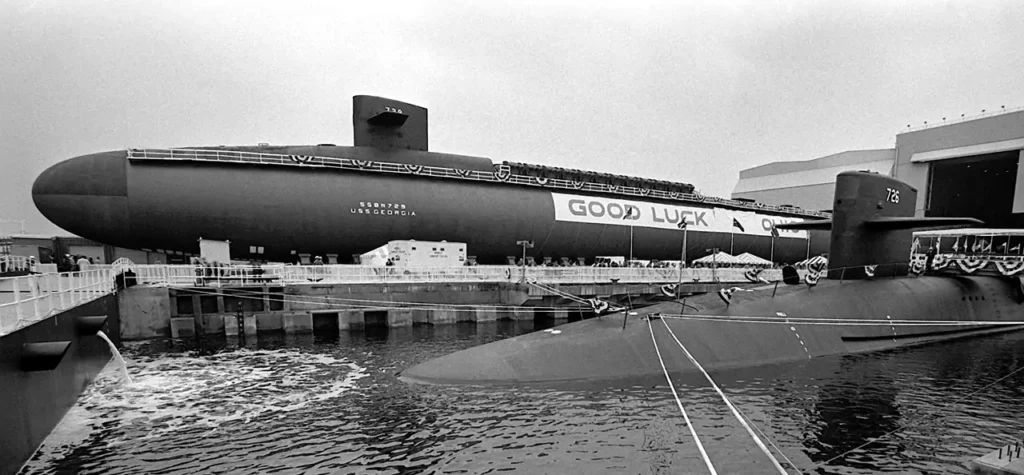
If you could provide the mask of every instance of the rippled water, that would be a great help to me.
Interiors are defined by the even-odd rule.
[[[215,350],[198,351],[166,342],[128,343],[124,352],[135,384],[123,384],[113,364],[102,373],[21,473],[139,474],[272,473],[707,473],[664,379],[627,381],[590,387],[461,388],[409,385],[394,378],[399,369],[455,350],[541,328],[529,323],[500,322],[397,329],[339,335],[328,339],[264,337],[247,349],[214,343]],[[1024,334],[1017,333],[868,355],[816,359],[806,363],[713,374],[734,403],[805,473],[966,473],[965,463],[1022,433],[1024,371],[950,407],[941,408],[1024,365]],[[676,377],[682,401],[719,473],[774,473],[772,467],[718,397],[701,379]],[[825,461],[893,430],[894,434],[825,465]]]

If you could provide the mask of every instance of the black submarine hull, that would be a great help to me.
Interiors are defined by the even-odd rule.
[[[460,384],[533,383],[608,380],[658,376],[663,373],[646,315],[697,315],[701,318],[676,318],[667,316],[649,321],[667,369],[673,373],[697,372],[665,327],[666,323],[684,346],[707,371],[801,361],[833,355],[878,351],[1023,328],[1018,325],[999,325],[990,323],[1021,321],[1020,290],[1014,280],[986,277],[939,277],[925,276],[839,282],[823,280],[816,286],[755,286],[751,292],[737,291],[728,306],[714,293],[686,300],[686,312],[678,302],[668,302],[637,310],[638,316],[614,314],[559,326],[552,332],[538,332],[463,350],[410,367],[399,374],[402,379],[413,383]],[[894,325],[857,323],[866,320],[920,320],[920,325]],[[761,319],[759,323],[729,321],[715,316]],[[934,321],[960,322],[964,325],[936,325]],[[843,319],[849,323],[828,323],[830,319]],[[781,315],[793,320],[780,322]]]
[[[650,199],[578,192],[557,193],[545,188],[413,176],[337,171],[291,166],[181,161],[129,160],[123,150],[73,158],[48,169],[37,179],[32,192],[36,205],[47,218],[72,233],[104,243],[135,249],[172,250],[198,253],[198,238],[230,241],[232,257],[290,261],[296,253],[337,254],[343,263],[392,240],[454,241],[468,243],[468,252],[482,263],[507,264],[507,256],[522,256],[519,239],[536,243],[528,254],[537,258],[586,258],[588,263],[600,255],[625,256],[631,252],[638,259],[680,259],[682,232],[671,224],[660,227],[632,226],[622,219],[610,224],[567,221],[559,218],[556,205],[566,208],[564,197],[642,203],[638,208],[645,218],[654,206],[667,211],[683,205]],[[707,217],[693,223],[687,237],[687,255],[691,259],[709,254],[706,249],[716,247],[735,254],[749,252],[781,262],[793,262],[827,251],[827,233],[812,235],[810,246],[805,238],[783,236],[773,240],[763,225],[765,218],[791,221],[795,218],[764,212],[749,212],[746,232],[730,228],[733,232],[707,232],[700,229]],[[714,206],[686,202],[688,208],[712,211]],[[360,147],[318,147],[345,150],[357,155]],[[375,152],[374,158],[387,159],[387,153]]]

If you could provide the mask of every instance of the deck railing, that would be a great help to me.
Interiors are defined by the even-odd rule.
[[[520,282],[523,278],[524,268],[512,266],[405,267],[375,267],[348,265],[282,266],[247,267],[242,266],[222,267],[200,267],[189,265],[133,265],[137,283],[144,285],[162,285],[179,287],[196,286],[225,286],[295,284],[427,283],[468,282]],[[525,267],[526,279],[550,284],[639,283],[665,284],[678,282],[681,278],[684,283],[719,281],[741,283],[750,281],[744,276],[749,268],[683,268],[681,276],[679,268],[553,267]],[[765,269],[759,276],[770,281],[781,280],[781,269]]]
[[[409,175],[416,175],[440,178],[501,183],[576,191],[611,193],[643,198],[648,197],[692,203],[710,204],[755,211],[766,211],[818,218],[830,217],[828,213],[797,208],[710,197],[701,195],[627,186],[512,174],[508,165],[496,165],[493,172],[342,158],[224,150],[194,149],[127,149],[127,157],[131,160],[167,160],[200,161],[322,168]]]
[[[114,278],[112,270],[108,267],[102,267],[80,272],[38,274],[16,277],[0,278],[0,337],[24,327],[45,319],[62,311],[85,303],[108,294],[114,290]]]
[[[27,258],[23,256],[11,255],[0,255],[0,274],[7,272],[24,272],[29,270],[30,264]]]

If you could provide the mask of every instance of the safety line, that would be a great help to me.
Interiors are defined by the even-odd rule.
[[[716,471],[696,433],[695,429],[687,414],[675,389],[674,384],[670,377],[659,349],[653,331],[653,327],[648,315],[647,320],[652,341],[662,368],[670,389],[681,412],[692,436],[707,467],[712,475],[718,475]]]
[[[777,452],[790,464],[797,473],[802,475],[803,473],[797,465],[769,438],[754,422],[751,418],[744,413],[740,412],[741,416],[743,416],[747,421],[751,423],[752,427],[774,447]]]
[[[704,316],[692,315],[683,316],[677,315],[658,315],[663,318],[670,319],[705,321],[728,323],[781,324],[786,325],[863,326],[953,326],[1019,326],[1024,325],[1024,321],[948,321],[914,320],[891,321],[887,320],[877,321],[870,321],[851,319],[823,319],[819,320],[809,319],[802,321],[788,321],[784,318],[760,319],[739,316],[733,317]]]
[[[427,302],[404,302],[358,299],[350,299],[337,297],[306,295],[296,295],[279,292],[264,292],[260,290],[248,290],[228,288],[221,289],[211,288],[191,288],[186,291],[193,293],[230,296],[238,297],[247,295],[254,296],[261,296],[266,295],[270,296],[293,297],[289,299],[276,300],[283,301],[306,303],[308,298],[308,303],[339,302],[359,302],[363,304],[348,305],[354,307],[374,307],[381,306],[376,304],[383,304],[387,305],[400,304],[419,305],[428,307],[432,306],[441,307],[459,307],[476,308],[482,305],[488,305],[500,308],[513,309],[529,308],[542,310],[574,308],[575,307],[549,307],[539,306],[535,307],[508,305],[476,304],[435,303]],[[579,308],[590,308],[588,306]]]
[[[427,305],[437,305],[428,307],[416,306],[402,306],[393,304],[404,302],[385,302],[393,305],[356,305],[338,304],[327,301],[311,300],[280,299],[274,301],[308,305],[317,305],[340,309],[361,310],[396,309],[413,310],[436,310],[448,307],[459,307],[460,311],[464,306],[466,310],[475,309],[481,306],[491,306],[487,304],[471,305],[423,304]],[[513,313],[518,310],[553,310],[557,309],[568,310],[589,310],[591,307],[557,307],[493,306],[496,313]],[[243,295],[235,293],[226,294],[215,291],[189,290],[194,294],[214,296],[224,296],[250,300],[263,300],[262,295]],[[305,298],[313,299],[318,297],[306,296]]]
[[[772,316],[732,315],[677,314],[666,313],[659,314],[659,316],[677,318],[691,318],[733,319],[768,320],[781,320],[791,322],[802,322],[806,321],[813,322],[829,321],[844,322],[867,323],[878,323],[887,325],[891,323],[917,323],[924,322],[929,323],[933,322],[942,323],[975,323],[979,321],[945,320],[926,320],[904,319],[894,319],[838,318],[814,317],[797,317],[789,316],[785,314]],[[1024,322],[1008,322],[1013,323],[1024,324]],[[1004,320],[999,323],[1006,323]]]
[[[990,383],[985,386],[947,404],[935,411],[917,417],[917,421],[926,420],[931,420],[931,417],[939,414],[953,405],[963,401],[1009,378],[1020,371],[1024,370],[1024,366],[1021,366],[1010,373]],[[817,465],[816,468],[826,465],[853,452],[883,439],[901,430],[908,428],[915,423],[912,421],[867,442],[851,449],[827,460]]]
[[[771,461],[780,474],[785,475],[789,474],[781,465],[776,458],[753,431],[750,426],[716,383],[675,335],[671,328],[665,320],[661,320],[667,330],[692,364],[701,372],[708,382],[730,409],[734,415],[762,451]]]

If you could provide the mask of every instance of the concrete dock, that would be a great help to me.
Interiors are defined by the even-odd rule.
[[[988,454],[971,461],[969,465],[972,474],[983,475],[1024,475],[1024,461],[1021,457],[1024,446],[1024,441],[1018,441],[1002,447]]]

